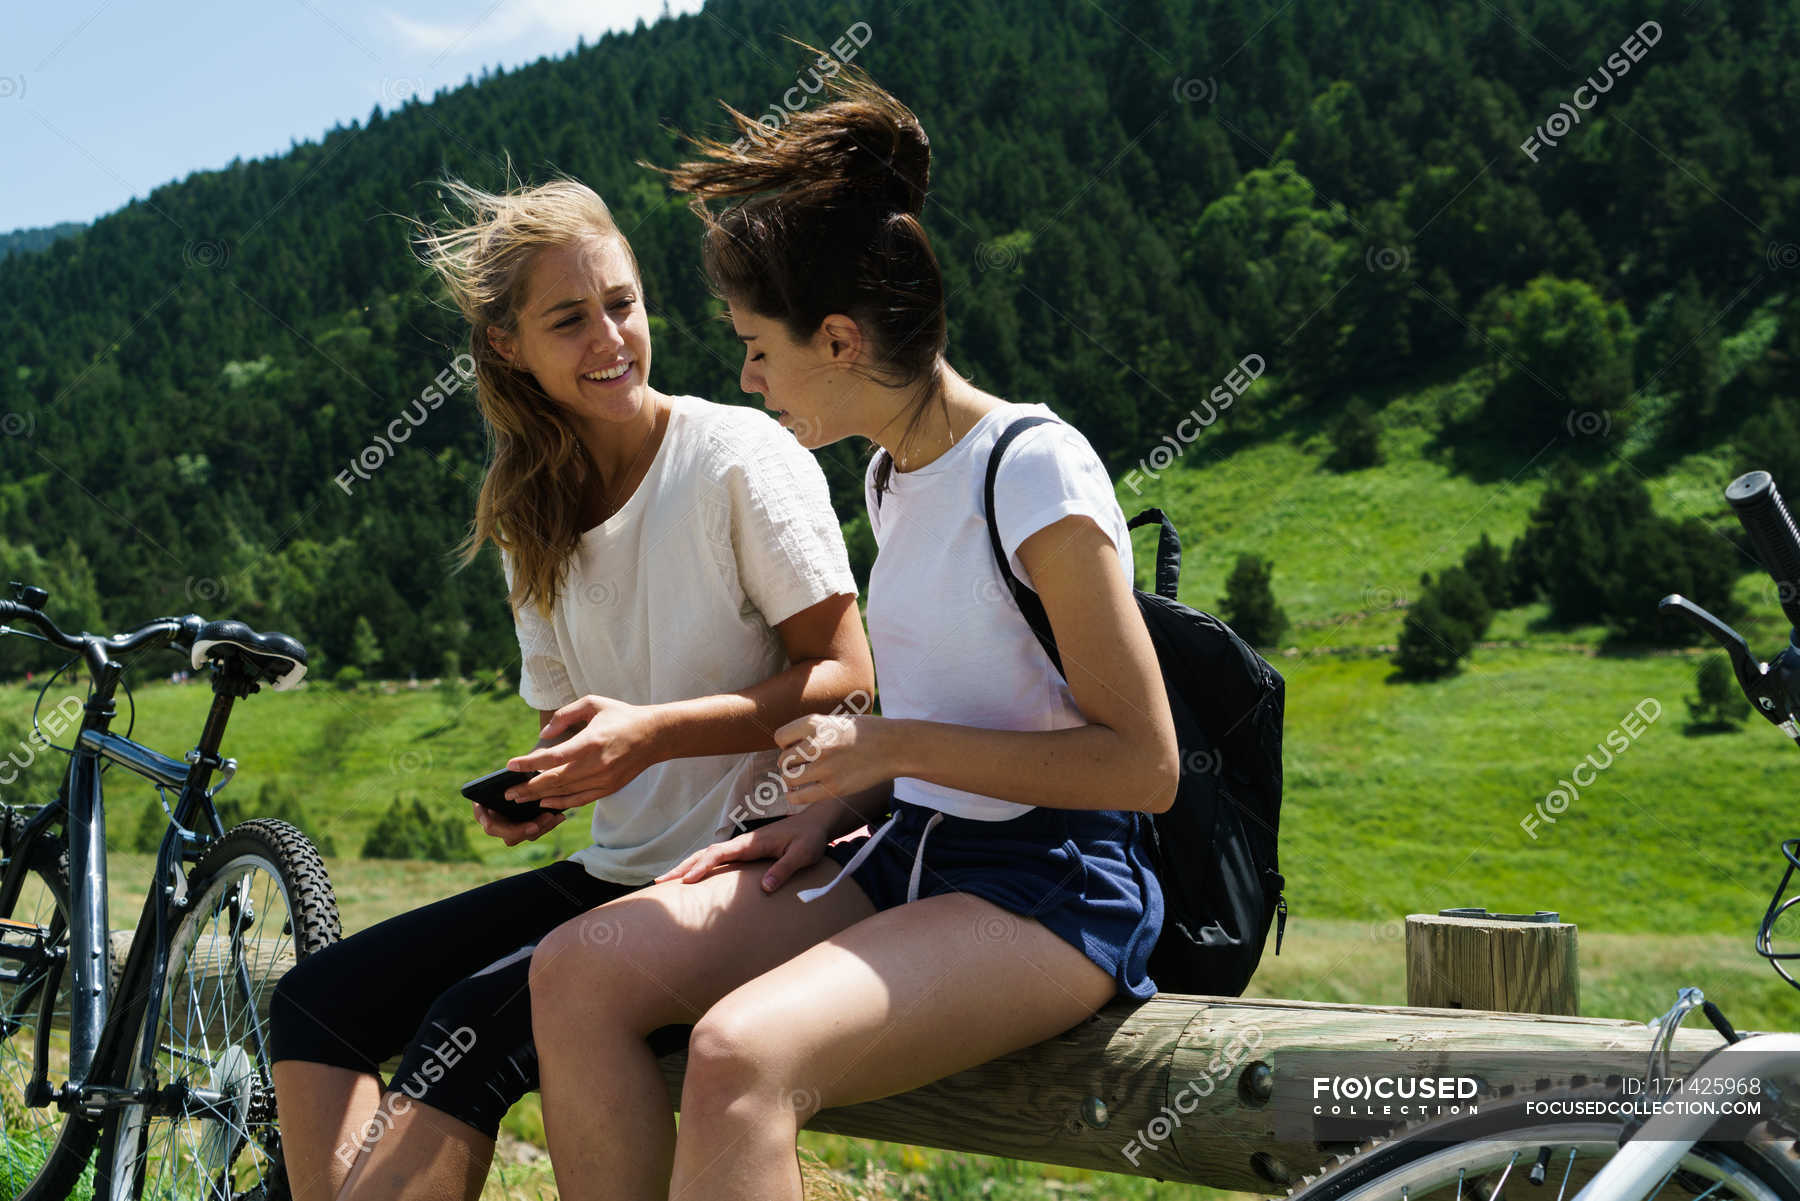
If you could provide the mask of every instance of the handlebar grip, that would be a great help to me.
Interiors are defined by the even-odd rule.
[[[1777,585],[1779,601],[1792,626],[1800,630],[1800,535],[1769,473],[1753,470],[1740,476],[1727,487],[1725,494],[1748,535],[1763,565]]]

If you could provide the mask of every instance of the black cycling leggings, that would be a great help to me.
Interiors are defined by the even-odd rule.
[[[494,1138],[507,1109],[538,1085],[538,1064],[532,1035],[528,974],[532,951],[543,936],[569,919],[642,887],[598,880],[577,863],[569,860],[506,878],[383,921],[301,961],[281,978],[270,1002],[270,1060],[304,1060],[380,1076],[381,1065],[396,1055],[403,1056],[387,1088],[400,1091]],[[651,1047],[663,1053],[684,1044],[688,1027],[666,1027],[651,1036]]]

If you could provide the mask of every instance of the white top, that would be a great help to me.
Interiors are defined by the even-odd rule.
[[[883,715],[1006,730],[1050,730],[1086,725],[1064,680],[1033,634],[999,574],[987,532],[983,492],[989,452],[1006,426],[1023,415],[1057,416],[1045,405],[1004,404],[990,412],[938,459],[909,473],[894,472],[878,507],[874,495],[874,460],[866,474],[865,492],[879,553],[869,581],[867,620]],[[1009,446],[996,481],[997,526],[1012,570],[1023,584],[1033,584],[1015,552],[1035,532],[1073,513],[1092,517],[1113,541],[1127,581],[1134,577],[1130,536],[1105,467],[1087,440],[1071,426],[1060,422],[1027,430]],[[1033,807],[904,777],[895,780],[894,797],[966,818],[1005,821]]]
[[[643,705],[742,690],[785,669],[790,664],[774,626],[831,596],[858,592],[823,474],[814,458],[768,414],[677,395],[661,442],[642,482],[616,513],[580,537],[548,622],[532,604],[514,612],[522,659],[519,696],[536,709],[553,710],[591,693]],[[597,878],[622,883],[644,883],[725,834],[734,809],[740,817],[780,816],[793,810],[784,799],[770,804],[777,754],[772,737],[768,751],[670,760],[654,765],[621,790],[592,804],[592,845],[571,857]],[[509,589],[514,567],[501,555]]]

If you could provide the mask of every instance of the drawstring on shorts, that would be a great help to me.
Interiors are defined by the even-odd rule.
[[[827,894],[840,882],[863,864],[879,842],[887,835],[899,819],[900,814],[897,809],[882,826],[863,844],[830,882],[823,886],[798,892],[798,899],[804,903],[813,901]],[[934,811],[921,832],[910,875],[906,900],[910,902],[916,900],[922,871],[925,843],[931,831],[945,816],[942,811]]]

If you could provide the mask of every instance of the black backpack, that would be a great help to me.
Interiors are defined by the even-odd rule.
[[[1160,525],[1154,593],[1134,592],[1159,659],[1181,752],[1182,772],[1172,808],[1152,816],[1154,866],[1165,895],[1165,926],[1149,960],[1149,972],[1163,992],[1239,996],[1247,986],[1263,952],[1272,918],[1278,955],[1288,916],[1277,855],[1285,684],[1279,673],[1220,619],[1176,602],[1180,565],[1180,536],[1160,509],[1151,508],[1130,519],[1129,529],[1152,522]],[[1019,434],[1052,418],[1036,416],[1017,419],[1002,433],[989,455],[984,494],[987,525],[996,563],[1021,612],[1060,673],[1062,663],[1041,600],[1011,572],[994,519],[995,482],[1004,451]]]

